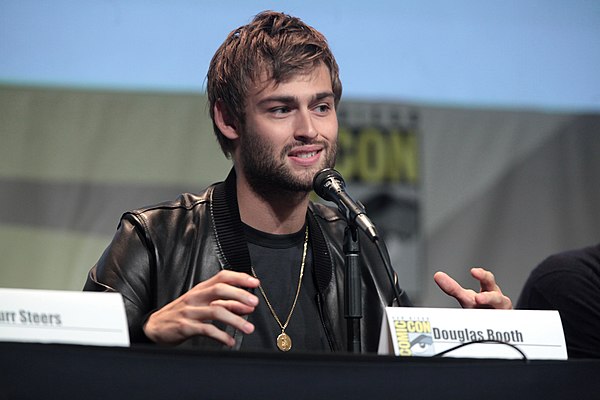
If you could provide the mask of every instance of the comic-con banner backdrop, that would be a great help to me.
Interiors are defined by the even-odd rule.
[[[393,266],[398,274],[401,286],[408,291],[412,298],[418,298],[418,290],[420,286],[421,238],[419,226],[420,216],[420,144],[419,117],[416,109],[393,103],[346,102],[341,102],[338,114],[339,122],[338,155],[336,168],[343,176],[350,194],[364,205],[368,215],[376,225],[389,251]]]

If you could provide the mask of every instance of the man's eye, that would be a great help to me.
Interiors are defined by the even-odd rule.
[[[319,104],[315,109],[317,112],[324,113],[328,112],[331,108],[328,104]]]
[[[289,108],[285,107],[277,107],[271,109],[271,113],[276,114],[284,114],[289,112],[290,111]]]

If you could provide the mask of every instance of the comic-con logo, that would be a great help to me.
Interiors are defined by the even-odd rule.
[[[395,319],[394,323],[396,338],[399,350],[399,355],[404,356],[430,356],[434,355],[434,349],[431,325],[430,321],[426,320],[415,320]]]

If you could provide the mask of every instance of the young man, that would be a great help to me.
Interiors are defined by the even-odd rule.
[[[90,272],[85,290],[119,291],[124,297],[132,342],[149,341],[164,344],[190,343],[205,348],[268,349],[318,351],[339,351],[347,348],[343,290],[344,274],[343,234],[346,223],[337,210],[308,201],[313,179],[318,170],[335,165],[338,124],[336,110],[342,91],[337,64],[323,35],[296,18],[276,12],[262,12],[250,23],[231,32],[212,59],[207,78],[207,90],[215,133],[224,153],[233,160],[233,168],[225,182],[213,185],[198,195],[184,194],[174,201],[126,213],[111,244]],[[396,300],[375,248],[363,237],[360,262],[363,282],[363,315],[360,332],[363,351],[376,352],[383,307],[393,304],[408,305],[407,298]],[[442,288],[466,307],[487,306],[510,308],[510,300],[501,294],[490,272],[475,268],[472,275],[481,281],[483,294],[463,289],[445,274],[439,273],[435,278]]]

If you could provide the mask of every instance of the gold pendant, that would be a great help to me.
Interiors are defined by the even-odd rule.
[[[284,332],[282,330],[282,332],[277,338],[277,347],[282,351],[286,352],[290,350],[292,346],[292,341],[290,337]]]

